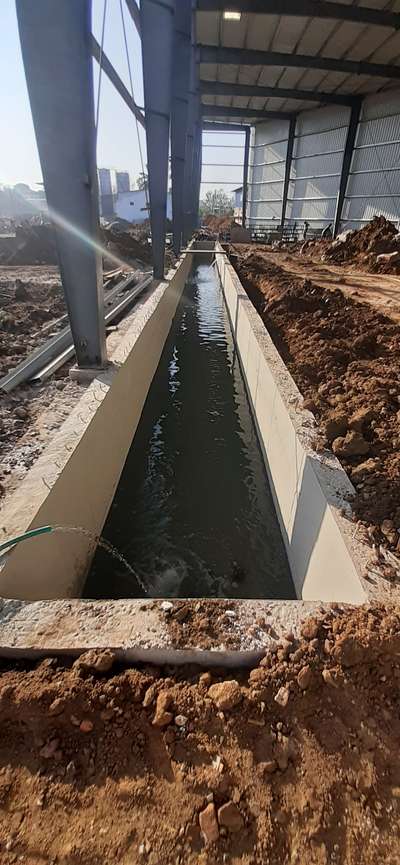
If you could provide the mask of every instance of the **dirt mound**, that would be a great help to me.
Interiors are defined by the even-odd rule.
[[[323,259],[336,264],[347,263],[352,263],[360,265],[374,272],[400,272],[400,236],[395,225],[383,216],[375,216],[369,223],[359,230],[344,232],[323,251]],[[382,255],[386,257],[377,259]],[[399,253],[398,258],[395,253]]]
[[[3,662],[0,683],[0,854],[3,865],[17,862],[95,865],[99,862],[158,865],[221,865],[226,862],[235,865],[331,865],[392,865],[399,861],[400,773],[397,756],[400,733],[398,690],[399,610],[363,608],[344,612],[334,609],[321,618],[307,622],[299,639],[291,634],[250,673],[237,670],[205,672],[198,668],[118,667],[105,674],[86,664],[47,659],[36,664]]]
[[[2,264],[17,265],[57,264],[58,261],[54,229],[50,223],[38,224],[36,221],[16,226],[15,230],[16,238],[16,249],[11,253],[3,254]],[[101,241],[104,247],[128,263],[132,261],[149,262],[151,258],[151,248],[147,242],[145,237],[137,239],[133,230],[112,229],[107,227],[100,230]],[[108,257],[104,256],[106,263]]]
[[[370,528],[370,537],[377,542],[383,541],[399,552],[400,502],[400,443],[399,430],[400,408],[400,329],[393,321],[380,314],[369,305],[353,301],[339,290],[329,291],[307,280],[297,279],[277,265],[268,260],[268,255],[255,252],[240,256],[240,247],[234,247],[237,254],[235,264],[242,282],[311,410],[319,421],[326,445],[332,447],[354,482],[357,492],[354,508],[355,514]]]
[[[203,217],[202,223],[212,231],[218,233],[224,231],[228,231],[235,223],[231,215],[224,215],[218,216],[210,214]]]
[[[0,272],[0,378],[15,366],[35,348],[47,339],[53,331],[52,322],[56,331],[56,322],[66,311],[61,282],[56,271],[53,276],[47,272],[43,273],[43,278],[40,282],[40,273],[29,280],[18,278],[4,278],[7,274],[7,268]],[[10,276],[19,269],[9,270]]]
[[[137,261],[147,263],[151,261],[151,247],[146,241],[137,240],[132,231],[114,231],[108,228],[101,228],[101,241],[104,247],[114,254],[121,258],[124,262]]]
[[[16,247],[11,254],[4,254],[2,263],[10,265],[23,265],[52,264],[56,265],[58,261],[54,230],[51,224],[32,222],[15,226],[16,243]]]

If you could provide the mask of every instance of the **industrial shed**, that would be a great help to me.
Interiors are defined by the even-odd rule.
[[[117,2],[130,89],[124,84],[105,51],[106,0],[98,42],[92,32],[91,0],[16,0],[19,34],[51,225],[33,225],[33,253],[21,238],[24,268],[2,263],[0,451],[6,468],[0,475],[0,863],[85,865],[393,865],[400,862],[400,695],[400,316],[399,147],[400,3],[309,0],[149,0]],[[93,86],[93,57],[146,133],[147,154],[138,135],[143,185],[134,195],[147,219],[135,231],[126,219],[110,227],[99,224],[96,155],[100,94]],[[237,212],[199,214],[200,188],[220,184],[237,194]],[[124,23],[130,13],[131,38],[142,47],[144,105],[136,104],[130,65],[140,54],[129,46]],[[52,268],[43,286],[37,248],[52,228]],[[167,244],[169,174],[171,181],[173,249]]]
[[[251,124],[252,132],[249,166],[247,221],[252,227],[295,223],[305,219],[315,228],[323,228],[332,222],[337,232],[341,226],[359,228],[378,213],[396,221],[399,216],[400,186],[400,122],[399,60],[400,50],[399,18],[396,3],[373,2],[368,5],[329,2],[230,3],[199,0],[196,20],[203,116],[219,123]]]

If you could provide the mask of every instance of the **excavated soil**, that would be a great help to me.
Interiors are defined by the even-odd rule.
[[[237,225],[233,219],[232,215],[223,215],[219,216],[211,214],[209,214],[203,217],[202,224],[205,226],[212,232],[217,234],[220,232],[224,232],[228,231],[231,227]]]
[[[299,252],[307,257],[311,257],[315,262],[321,261],[341,266],[345,265],[349,269],[355,268],[373,273],[400,274],[400,235],[396,226],[381,215],[375,217],[361,229],[345,231],[332,241],[323,239],[309,240],[303,243],[299,248]]]
[[[19,386],[9,394],[0,391],[0,498],[17,486],[76,403],[86,386],[69,381],[69,368],[73,360],[57,371],[52,379],[37,387],[26,384]],[[24,360],[32,350],[43,344],[67,325],[68,321],[58,267],[47,265],[17,267],[0,265],[0,378]],[[104,274],[104,287],[106,291],[114,287],[124,276],[123,268],[119,268]],[[107,339],[108,351],[118,336],[111,333]],[[120,336],[124,326],[122,322],[118,327]]]
[[[350,476],[357,491],[354,507],[355,516],[368,527],[370,541],[383,542],[399,552],[400,506],[400,382],[400,331],[397,324],[367,304],[356,302],[338,290],[323,288],[307,279],[298,279],[270,260],[267,253],[238,246],[232,259],[242,282],[305,399],[305,405],[315,416],[319,422],[324,444],[332,448]]]
[[[65,321],[58,323],[59,318],[66,314],[66,309],[58,267],[54,266],[16,267],[0,266],[0,378],[17,365],[32,351],[65,325]]]
[[[133,227],[130,231],[114,231],[109,228],[101,228],[101,241],[104,247],[127,263],[135,263],[139,262],[146,263],[150,263],[151,259],[151,246],[147,243],[145,238],[141,239],[136,239]]]
[[[231,626],[236,618],[237,601],[232,600],[220,601],[216,604],[214,600],[203,599],[196,601],[162,601],[161,608],[164,614],[162,621],[166,626],[176,648],[184,648],[189,645],[207,649],[211,643],[215,645],[221,644],[230,649],[238,649],[240,645],[240,635]],[[155,603],[154,608],[159,610],[159,604]]]
[[[366,269],[375,272],[400,272],[400,239],[397,229],[393,223],[389,221],[383,216],[375,216],[371,221],[361,229],[348,232],[342,242],[338,239],[327,246],[323,254],[323,259],[337,263],[349,263],[362,266]],[[377,258],[384,254],[384,259]]]
[[[0,266],[0,378],[20,364],[30,353],[64,328],[68,323],[66,309],[58,267],[47,265],[25,266]],[[76,401],[83,389],[68,380],[68,364],[55,374],[54,380],[38,388],[27,385],[20,386],[8,394],[0,391],[0,498],[8,484],[9,475],[28,469],[42,448],[42,441],[47,425],[54,429],[58,427]],[[111,288],[117,280],[123,278],[122,270],[105,279],[105,288]],[[53,416],[44,420],[45,428],[40,423],[40,414],[51,405]]]
[[[34,663],[2,661],[0,676],[0,858],[2,865],[24,862],[28,865],[135,865],[142,862],[151,865],[310,865],[396,865],[400,860],[399,676],[400,630],[399,609],[366,608],[342,610],[336,607],[318,619],[307,620],[297,641],[291,633],[251,672],[141,666],[125,668],[114,663],[111,652],[88,653],[73,663],[55,658]]]
[[[258,251],[268,251],[268,259],[290,272],[292,276],[310,280],[325,288],[331,289],[339,288],[343,293],[357,301],[368,303],[375,307],[378,311],[400,323],[400,277],[395,274],[376,275],[354,267],[341,266],[321,261],[317,256],[299,255],[297,250],[287,247],[279,249],[257,246]]]

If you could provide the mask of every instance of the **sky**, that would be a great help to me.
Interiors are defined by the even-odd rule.
[[[0,147],[0,184],[13,185],[18,182],[24,182],[36,189],[42,178],[31,114],[20,47],[15,6],[15,0],[0,0],[0,28],[2,47],[0,54],[0,99],[2,118],[8,121],[3,126]],[[97,163],[99,167],[110,167],[129,171],[134,182],[141,171],[136,125],[133,116],[103,73],[101,81],[99,124],[97,147]],[[229,167],[229,163],[241,163],[243,156],[242,149],[231,147],[242,143],[242,135],[206,134],[204,140],[203,162],[218,163],[218,167],[208,166],[203,169],[203,180],[213,181],[202,185],[202,195],[208,190],[221,186],[226,192],[241,184],[241,167]],[[105,51],[129,91],[130,85],[121,18],[120,0],[108,0],[104,46]],[[143,107],[143,96],[140,40],[124,0],[122,4],[125,21],[132,73],[135,102]],[[96,38],[100,43],[104,0],[93,0],[92,30]],[[98,87],[98,65],[94,60],[94,92],[96,106]],[[145,134],[140,126],[143,154],[146,159]],[[233,181],[228,184],[221,181]]]

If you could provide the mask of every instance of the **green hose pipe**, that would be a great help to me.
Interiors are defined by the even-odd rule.
[[[10,539],[0,544],[0,553],[4,550],[18,543],[27,539],[53,531],[53,527],[49,525],[30,530],[20,535]]]

